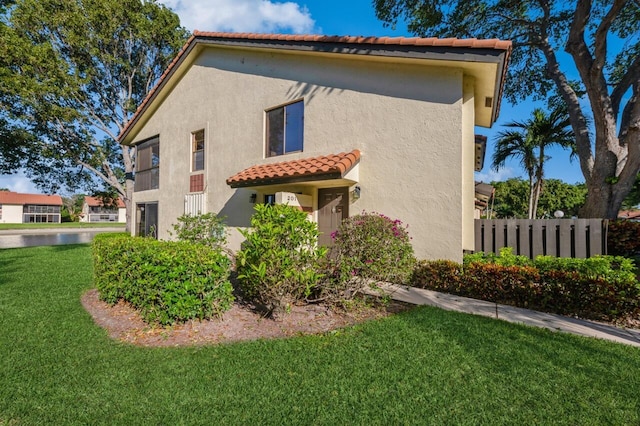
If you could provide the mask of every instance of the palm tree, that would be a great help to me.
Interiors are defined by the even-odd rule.
[[[493,168],[497,170],[503,167],[509,157],[520,158],[520,163],[527,173],[529,182],[529,206],[528,213],[529,219],[535,219],[537,215],[537,208],[544,177],[544,163],[549,158],[545,153],[545,149],[554,145],[574,150],[575,140],[573,133],[570,129],[569,117],[564,109],[556,108],[548,115],[541,108],[535,108],[532,118],[523,122],[513,121],[504,126],[515,130],[506,130],[498,134],[496,141],[496,147],[493,157]]]

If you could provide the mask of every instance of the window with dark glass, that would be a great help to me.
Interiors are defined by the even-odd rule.
[[[192,146],[192,171],[199,171],[204,170],[205,159],[204,154],[205,153],[204,148],[205,143],[204,140],[204,130],[200,130],[191,134]]]
[[[154,202],[142,203],[136,205],[136,224],[137,226],[136,235],[146,237],[158,238],[157,230],[158,218],[158,203]]]
[[[304,104],[305,103],[301,100],[281,107],[271,109],[266,111],[266,156],[269,157],[295,152],[303,151]]]
[[[155,137],[141,143],[137,146],[136,165],[136,169],[134,189],[136,191],[141,191],[159,188],[159,138]]]
[[[268,194],[264,195],[264,204],[269,205],[275,205],[276,200],[275,198],[275,194]]]

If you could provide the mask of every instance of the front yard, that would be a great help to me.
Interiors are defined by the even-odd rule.
[[[80,296],[92,286],[90,246],[82,245],[0,250],[0,425],[45,424],[480,424],[640,424],[640,349],[426,307],[342,330],[319,335],[212,346],[172,348],[143,348],[112,341],[81,306]]]

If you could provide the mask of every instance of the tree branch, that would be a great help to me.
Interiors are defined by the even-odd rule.
[[[111,179],[106,175],[99,170],[88,163],[80,160],[76,160],[77,164],[89,170],[109,185],[113,186],[120,195],[126,195],[126,192],[122,186],[117,179]]]
[[[592,79],[598,78],[597,74],[601,74],[606,61],[607,49],[607,38],[611,25],[626,3],[626,0],[615,0],[611,8],[603,18],[595,33],[594,48],[594,61],[592,65]]]
[[[620,103],[622,98],[629,88],[640,80],[640,57],[636,57],[632,64],[629,67],[624,75],[615,87],[611,94],[611,102],[613,111],[616,117],[619,113]]]
[[[554,50],[549,44],[546,38],[537,45],[547,60],[546,71],[550,78],[555,82],[556,86],[567,106],[571,124],[576,140],[576,149],[580,163],[581,169],[587,181],[592,174],[594,163],[594,158],[586,119],[580,105],[578,96],[571,86],[566,76],[561,70]]]

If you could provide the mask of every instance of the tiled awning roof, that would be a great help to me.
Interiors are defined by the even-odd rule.
[[[232,188],[279,184],[330,179],[340,179],[358,163],[360,158],[360,150],[354,150],[348,153],[342,153],[268,164],[252,166],[230,177],[226,181]]]

